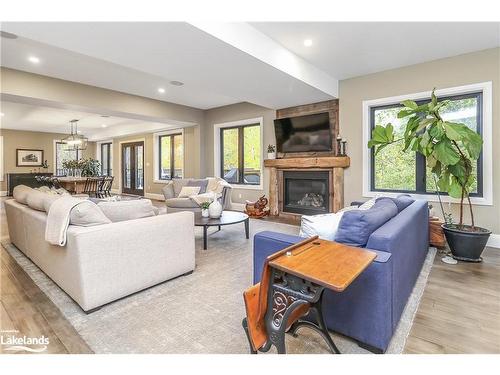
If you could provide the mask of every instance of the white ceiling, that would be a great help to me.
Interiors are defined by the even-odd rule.
[[[2,30],[19,35],[18,39],[1,39],[1,65],[12,68],[143,96],[204,109],[245,101],[271,108],[277,108],[330,99],[332,96],[294,77],[187,23],[166,22],[158,23],[111,23],[9,23],[2,23]],[[40,64],[32,64],[27,59],[31,54],[40,58]],[[173,80],[184,82],[184,86],[178,87],[168,84]],[[162,95],[157,92],[157,87],[164,87],[167,91]],[[278,49],[284,48],[273,42]]]
[[[402,23],[376,22],[264,22],[250,24],[297,55],[303,58],[328,74],[340,80],[386,70],[500,46],[500,23],[448,22],[431,23],[427,22],[406,22]],[[311,39],[314,44],[310,47],[305,47],[303,43],[304,39]]]
[[[0,119],[0,128],[65,134],[70,132],[70,128],[69,121],[75,119],[79,120],[78,125],[79,132],[89,138],[89,140],[100,140],[143,132],[152,132],[174,128],[179,128],[178,124],[170,126],[163,123],[113,116],[105,117],[99,114],[34,105],[14,102],[2,101],[0,104],[0,110],[4,114]]]

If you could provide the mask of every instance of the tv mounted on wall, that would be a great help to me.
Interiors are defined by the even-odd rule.
[[[325,152],[332,151],[332,137],[328,112],[321,113],[294,117],[278,119],[274,120],[276,140],[277,144],[277,151],[281,153],[318,152]]]

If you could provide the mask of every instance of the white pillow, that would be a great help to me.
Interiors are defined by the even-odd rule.
[[[317,235],[322,239],[333,241],[335,237],[339,224],[344,212],[340,210],[339,212],[319,215],[311,215],[313,216],[303,215],[301,220],[300,237],[309,237]]]
[[[35,190],[25,185],[17,185],[13,190],[13,198],[19,203],[27,205],[27,201],[28,195],[31,192]]]
[[[375,196],[375,197],[367,201],[358,207],[361,210],[367,210],[371,208],[375,203],[379,196]]]
[[[179,194],[178,198],[187,198],[194,195],[198,195],[200,191],[201,187],[199,186],[183,186]]]
[[[112,223],[111,221],[107,218],[99,207],[94,203],[90,201],[85,200],[85,201],[77,205],[71,210],[70,217],[70,225],[83,226],[85,227]]]
[[[153,216],[157,216],[153,206],[151,200],[147,199],[137,199],[135,200],[126,200],[111,202],[99,202],[98,206],[107,218],[108,218],[113,222],[117,222],[130,220]]]
[[[27,194],[27,198],[26,200],[29,207],[35,210],[41,211],[45,211],[44,204],[44,200],[49,195],[45,193],[38,190],[33,189],[32,191]]]

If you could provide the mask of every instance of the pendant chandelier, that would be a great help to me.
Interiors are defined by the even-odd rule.
[[[77,122],[80,121],[75,119],[70,121],[70,127],[71,133],[60,141],[65,144],[65,150],[71,151],[78,150],[86,150],[88,142],[88,138],[87,138],[80,134],[78,134]]]

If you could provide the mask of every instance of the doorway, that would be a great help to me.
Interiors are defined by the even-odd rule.
[[[122,193],[136,195],[144,196],[144,142],[142,141],[135,142],[123,143],[121,145],[122,161]]]

